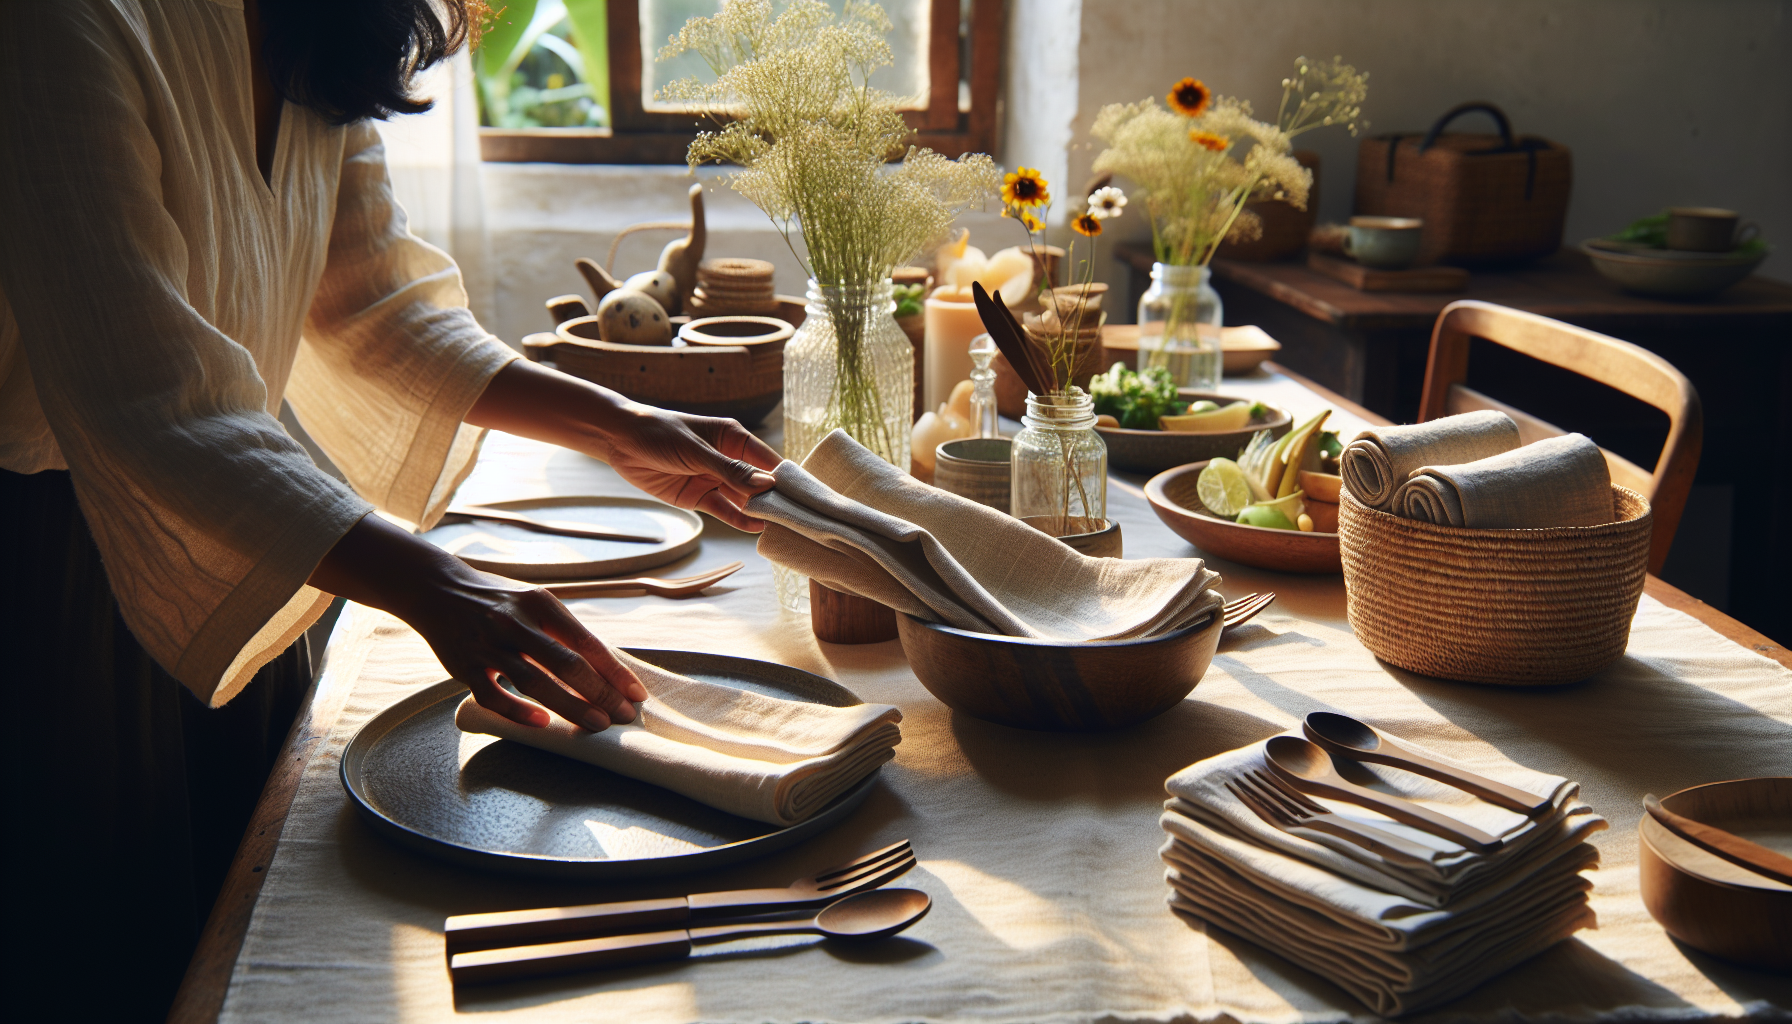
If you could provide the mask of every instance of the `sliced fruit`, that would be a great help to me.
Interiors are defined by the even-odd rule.
[[[1314,520],[1309,514],[1303,513],[1296,518],[1296,525],[1301,532],[1314,532]]]
[[[1266,505],[1252,505],[1243,510],[1239,515],[1237,521],[1242,524],[1281,530],[1295,530],[1296,526],[1279,510]]]
[[[1277,495],[1286,495],[1299,489],[1298,473],[1312,454],[1312,468],[1317,469],[1317,449],[1321,426],[1332,410],[1326,409],[1290,434],[1290,440],[1281,453],[1279,460],[1284,465],[1277,487]]]
[[[1227,432],[1243,429],[1250,421],[1250,404],[1242,401],[1205,411],[1196,411],[1199,405],[1213,403],[1199,403],[1188,412],[1180,415],[1160,417],[1160,428],[1166,431],[1187,432]]]
[[[1201,413],[1214,411],[1221,408],[1219,404],[1211,400],[1200,400],[1190,405],[1187,411],[1190,413]]]
[[[1298,473],[1298,486],[1311,500],[1333,504],[1339,503],[1342,481],[1340,475],[1304,470]]]
[[[1223,458],[1214,458],[1197,478],[1197,495],[1202,504],[1214,514],[1230,518],[1235,517],[1254,500],[1245,474],[1235,461]]]

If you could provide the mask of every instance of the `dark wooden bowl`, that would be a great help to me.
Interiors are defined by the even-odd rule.
[[[1143,473],[1159,473],[1176,466],[1217,457],[1236,458],[1255,433],[1266,428],[1277,438],[1291,431],[1292,421],[1288,411],[1269,405],[1267,415],[1256,419],[1240,430],[1202,433],[1149,430],[1099,426],[1095,429],[1107,445],[1111,468]],[[1186,401],[1212,400],[1223,406],[1245,398],[1184,390],[1179,394]]]
[[[897,620],[903,648],[918,679],[940,702],[970,716],[1004,725],[1036,730],[1093,732],[1120,728],[1143,722],[1173,707],[1190,693],[1203,676],[1217,648],[1223,626],[1219,616],[1177,631],[1143,640],[1080,643],[1034,640],[972,632],[899,614]]]
[[[1146,483],[1146,497],[1157,516],[1173,531],[1209,555],[1257,567],[1296,573],[1342,573],[1342,566],[1338,534],[1281,530],[1240,524],[1210,514],[1195,493],[1198,476],[1211,460],[1203,460],[1160,473]]]
[[[1646,908],[1670,935],[1693,947],[1725,960],[1767,970],[1792,973],[1792,887],[1738,867],[1674,835],[1645,812],[1639,827],[1638,869],[1641,894]],[[1667,810],[1767,845],[1765,833],[1783,836],[1792,831],[1792,777],[1766,777],[1717,782],[1682,790],[1661,800]]]

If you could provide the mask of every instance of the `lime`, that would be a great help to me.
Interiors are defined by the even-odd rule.
[[[1197,497],[1207,509],[1217,515],[1229,518],[1234,517],[1252,502],[1252,497],[1248,483],[1241,467],[1231,459],[1215,458],[1201,472],[1197,480]]]
[[[1291,494],[1273,500],[1259,503],[1262,507],[1273,509],[1281,513],[1292,525],[1305,510],[1304,491],[1297,490]]]
[[[1280,510],[1266,505],[1253,505],[1244,509],[1239,515],[1237,521],[1242,524],[1281,530],[1296,530],[1294,523]]]

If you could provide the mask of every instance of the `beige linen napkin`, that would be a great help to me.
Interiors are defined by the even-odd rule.
[[[545,728],[522,726],[479,706],[470,695],[457,709],[456,724],[462,731],[493,735],[572,758],[663,787],[742,817],[787,826],[812,816],[891,758],[900,739],[901,712],[891,705],[869,704],[840,708],[778,698],[685,677],[651,665],[618,650],[617,655],[634,670],[649,692],[635,721],[592,734],[555,716]]]
[[[1001,512],[918,481],[889,465],[838,429],[826,436],[801,466],[787,460],[776,469],[774,489],[752,497],[745,509],[768,524],[757,545],[761,554],[840,591],[866,597],[917,617],[973,631],[1040,639],[1087,641],[1139,638],[1174,631],[1218,612],[1220,578],[1196,558],[1117,559],[1088,557]]]
[[[1396,494],[1391,511],[1400,516],[1439,524],[1478,529],[1530,529],[1602,525],[1613,521],[1615,514],[1608,466],[1600,449],[1586,437],[1577,433],[1543,440],[1490,457],[1458,465],[1428,465],[1419,467]]]
[[[1451,465],[1475,461],[1520,447],[1517,425],[1506,414],[1490,409],[1435,419],[1421,424],[1374,428],[1360,432],[1341,454],[1341,473],[1353,496],[1364,504],[1391,512],[1396,493],[1414,470],[1426,465]]]

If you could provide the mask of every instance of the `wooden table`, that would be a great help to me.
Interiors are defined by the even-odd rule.
[[[1705,444],[1691,500],[1663,576],[1725,607],[1728,613],[1783,640],[1792,640],[1792,532],[1785,529],[1792,507],[1792,474],[1763,471],[1760,450],[1792,451],[1792,285],[1755,275],[1711,299],[1671,300],[1629,295],[1595,272],[1583,253],[1564,251],[1519,269],[1472,273],[1466,290],[1454,293],[1362,292],[1296,262],[1247,263],[1215,259],[1212,278],[1223,299],[1226,324],[1256,324],[1283,345],[1279,363],[1395,422],[1412,422],[1417,412],[1432,327],[1441,309],[1457,299],[1478,299],[1529,311],[1630,341],[1663,356],[1691,380],[1704,401]],[[1652,467],[1666,435],[1666,417],[1653,408],[1569,373],[1477,341],[1472,350],[1468,386],[1594,440],[1637,464]],[[1134,303],[1146,283],[1153,258],[1148,248],[1122,244],[1115,253],[1130,269]]]
[[[320,695],[315,690],[305,711],[291,733],[277,767],[270,778],[174,1006],[170,1021],[191,1022],[215,1020],[223,1007],[234,968],[243,949],[245,936],[270,865],[275,864],[275,852],[307,762],[323,754],[323,744],[342,713],[348,690],[339,686]],[[1645,592],[1673,608],[1684,611],[1737,644],[1792,668],[1792,653],[1732,619],[1650,577]],[[1329,400],[1341,409],[1374,423],[1375,416],[1304,380],[1316,400]],[[1136,493],[1139,479],[1116,478],[1113,485],[1123,493]],[[667,606],[654,606],[653,614],[680,614]]]

